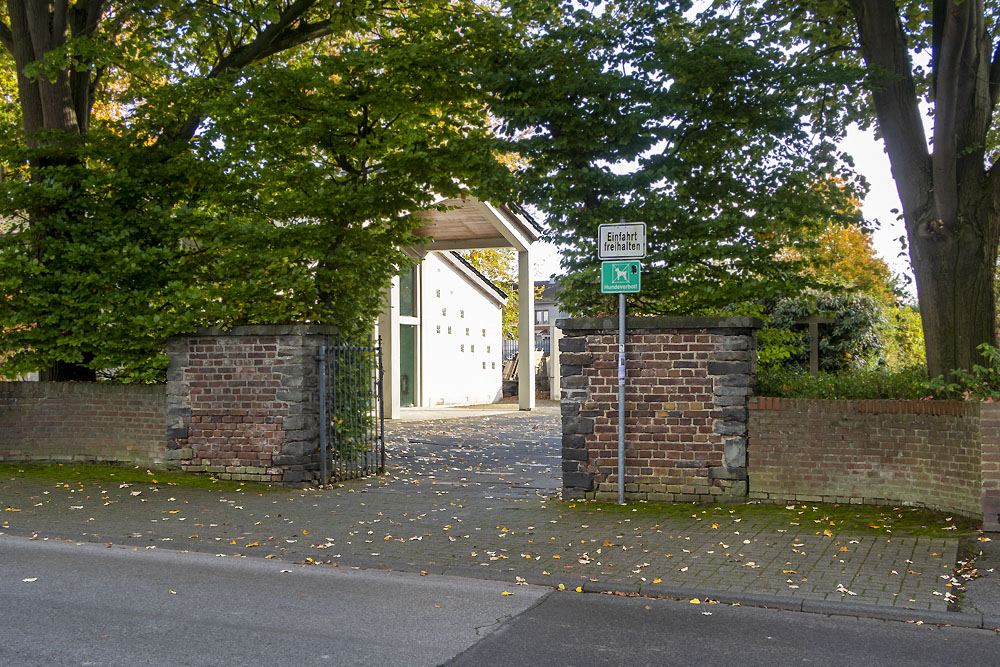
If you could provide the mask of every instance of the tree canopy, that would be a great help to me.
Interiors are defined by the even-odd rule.
[[[389,2],[330,2],[321,0],[120,2],[8,0],[0,5],[0,222],[0,354],[6,353],[5,376],[42,368],[85,368],[77,377],[108,368],[137,380],[161,376],[165,338],[200,326],[311,321],[336,324],[348,331],[364,328],[379,311],[382,287],[410,261],[399,248],[415,243],[413,212],[428,209],[438,197],[503,188],[507,171],[494,157],[488,115],[471,72],[511,23],[471,2],[427,0],[405,6]]]
[[[565,258],[561,297],[568,311],[591,314],[613,309],[612,301],[600,297],[595,239],[598,225],[623,219],[647,222],[648,257],[644,260],[642,293],[628,297],[630,313],[698,313],[737,302],[786,294],[792,286],[805,284],[800,256],[780,251],[815,244],[817,228],[860,221],[848,205],[864,187],[833,142],[817,129],[802,103],[821,83],[845,74],[818,65],[787,60],[780,45],[760,41],[742,18],[713,13],[695,14],[689,4],[640,1],[579,10],[561,15],[528,35],[519,51],[494,53],[495,86],[501,99],[495,107],[508,136],[529,133],[516,142],[527,163],[521,173],[524,197],[544,210]]]

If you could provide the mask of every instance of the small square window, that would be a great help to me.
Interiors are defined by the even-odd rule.
[[[436,325],[436,333],[440,334],[441,332],[441,325]]]
[[[486,361],[482,362],[482,367],[485,371],[486,367],[486,362],[484,362]]]
[[[495,362],[491,362],[492,369],[494,369],[496,368],[496,364]]]
[[[472,345],[470,347],[470,352],[474,353],[475,351],[475,347],[476,346]]]
[[[441,312],[443,317],[447,315],[447,310],[446,308],[442,308]]]
[[[471,329],[467,328],[465,330],[465,335],[468,336],[470,335],[470,330]]]
[[[460,310],[460,318],[464,319],[464,314],[465,316],[464,310]]]
[[[488,345],[486,349],[486,352],[489,354],[491,351],[491,346]]]
[[[482,336],[485,337],[486,337],[486,328],[482,329]]]
[[[450,335],[452,332],[452,328],[453,327],[449,326],[447,328],[447,333]]]
[[[441,294],[441,290],[440,289],[436,289],[438,290],[435,290],[435,296],[439,298],[440,298]]]
[[[461,345],[460,346],[460,350],[461,352],[465,352],[465,345],[463,344]]]

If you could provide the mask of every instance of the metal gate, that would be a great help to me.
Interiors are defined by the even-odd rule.
[[[320,479],[322,484],[383,473],[385,468],[384,419],[382,401],[382,365],[380,341],[368,340],[367,344],[344,343],[339,337],[319,349],[320,413]]]

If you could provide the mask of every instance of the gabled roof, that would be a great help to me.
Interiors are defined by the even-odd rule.
[[[542,236],[543,230],[524,210],[515,205],[496,205],[471,197],[440,200],[437,205],[450,207],[444,211],[432,209],[417,214],[426,222],[414,231],[415,235],[433,240],[419,248],[424,251],[463,250],[502,247],[512,247],[518,250],[525,250]]]

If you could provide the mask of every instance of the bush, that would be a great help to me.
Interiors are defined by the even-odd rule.
[[[982,355],[986,365],[975,364],[971,372],[960,369],[952,371],[951,380],[947,381],[941,375],[925,383],[926,388],[940,398],[962,398],[969,400],[995,401],[1000,400],[1000,349],[985,343],[976,347]]]
[[[878,359],[884,347],[880,334],[886,327],[884,304],[870,294],[850,293],[833,294],[821,292],[811,292],[798,297],[782,299],[771,310],[767,327],[791,334],[782,342],[792,345],[792,352],[781,366],[807,368],[809,363],[809,344],[807,327],[796,323],[814,313],[827,314],[834,318],[834,322],[819,326],[819,369],[832,373],[865,365]]]
[[[926,375],[926,368],[922,366],[912,366],[895,370],[875,368],[867,369],[854,369],[833,373],[821,371],[814,379],[807,371],[761,366],[758,370],[756,395],[763,396],[794,398],[858,400],[865,399],[921,399],[930,396]]]

